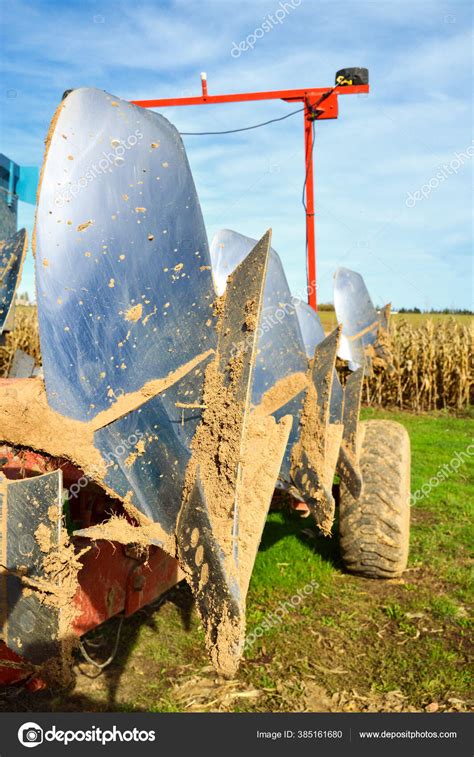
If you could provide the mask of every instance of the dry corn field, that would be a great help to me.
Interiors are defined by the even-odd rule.
[[[447,317],[434,321],[427,317],[424,321],[415,325],[402,318],[393,319],[391,329],[394,372],[380,372],[365,381],[363,403],[370,406],[395,407],[416,411],[426,411],[444,408],[461,409],[473,403],[474,376],[472,360],[472,320]],[[36,308],[20,306],[16,309],[15,330],[7,335],[5,345],[0,345],[0,376],[6,376],[16,349],[24,350],[40,364],[40,352]]]
[[[17,306],[15,312],[15,327],[13,331],[6,333],[4,342],[0,340],[0,376],[7,376],[16,350],[20,349],[32,356],[39,365],[40,361],[40,350],[38,326],[35,307]]]
[[[472,322],[461,322],[452,316],[435,322],[428,318],[420,325],[414,326],[402,318],[396,320],[391,326],[392,349],[394,370],[381,372],[365,381],[363,403],[372,406],[393,406],[418,412],[446,408],[461,409],[472,403],[473,377],[472,350]]]

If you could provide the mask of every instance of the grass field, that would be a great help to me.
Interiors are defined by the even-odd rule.
[[[138,613],[124,622],[119,652],[113,664],[98,678],[91,665],[77,662],[77,687],[66,696],[47,692],[4,699],[1,709],[170,711],[193,710],[266,711],[323,710],[465,710],[472,695],[468,664],[472,648],[469,641],[469,609],[472,598],[469,546],[473,544],[472,511],[468,503],[474,501],[473,460],[467,460],[448,478],[412,507],[412,537],[409,567],[402,579],[383,582],[354,577],[342,571],[336,540],[319,537],[309,521],[283,511],[270,513],[255,568],[248,600],[248,635],[253,634],[261,622],[312,581],[318,586],[249,647],[235,682],[218,681],[204,653],[202,632],[185,585],[175,589],[161,606]],[[364,410],[364,418],[388,418],[402,422],[409,431],[412,443],[412,492],[416,491],[471,443],[472,419],[447,415],[416,415]],[[105,659],[113,646],[118,621],[114,619],[91,635],[96,645],[88,650],[99,659]]]

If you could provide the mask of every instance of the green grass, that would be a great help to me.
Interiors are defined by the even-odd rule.
[[[362,414],[364,418],[390,418],[403,423],[410,434],[412,454],[412,493],[420,492],[412,508],[413,522],[411,534],[411,565],[430,565],[434,575],[439,571],[439,577],[447,580],[455,594],[465,595],[472,577],[468,570],[458,570],[460,558],[467,561],[469,548],[474,544],[473,510],[474,496],[474,454],[469,455],[468,448],[474,453],[473,429],[474,424],[470,416],[458,418],[442,413],[433,416],[379,411],[364,409]],[[425,497],[422,487],[427,484],[431,487],[429,493]],[[434,485],[429,485],[430,479]]]
[[[353,700],[355,710],[370,704],[390,710],[394,689],[404,697],[404,707],[421,709],[435,700],[443,710],[453,707],[451,699],[467,701],[472,694],[468,662],[471,653],[469,607],[472,602],[472,504],[474,500],[473,457],[464,455],[462,465],[412,506],[411,550],[408,569],[402,580],[383,582],[352,576],[342,570],[336,538],[329,539],[317,534],[309,519],[303,520],[283,509],[269,514],[248,595],[248,634],[252,634],[266,619],[268,628],[250,645],[234,685],[244,692],[258,690],[261,695],[225,700],[225,684],[216,683],[204,650],[203,634],[186,588],[176,588],[161,607],[136,614],[124,623],[121,647],[116,662],[97,680],[80,675],[74,692],[54,698],[48,692],[28,699],[26,709],[65,709],[178,711],[187,708],[221,708],[237,711],[294,710],[320,707],[306,695],[311,685],[340,701]],[[363,418],[387,418],[404,424],[410,435],[412,447],[412,491],[417,491],[446,464],[465,451],[471,442],[473,419],[442,414],[420,415],[363,409]],[[117,622],[112,620],[97,632],[105,647],[97,653],[104,659],[112,646]],[[268,619],[313,581],[313,588],[294,609],[288,609],[280,621]],[[198,693],[209,687],[209,694]]]

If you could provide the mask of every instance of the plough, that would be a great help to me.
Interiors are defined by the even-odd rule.
[[[404,429],[388,422],[358,423],[363,377],[375,364],[388,363],[388,307],[378,315],[359,275],[342,267],[335,273],[334,296],[338,327],[326,336],[314,306],[315,279],[309,281],[309,305],[291,295],[280,258],[271,245],[271,230],[256,241],[229,230],[219,231],[209,246],[195,187],[181,137],[166,117],[146,108],[163,101],[129,103],[100,90],[84,88],[67,92],[52,120],[39,184],[35,235],[37,303],[44,378],[4,379],[0,384],[0,569],[2,637],[0,644],[0,684],[22,683],[34,689],[51,682],[66,684],[70,680],[72,656],[80,636],[116,614],[128,616],[185,578],[192,590],[212,662],[220,675],[234,676],[245,645],[245,597],[275,486],[305,505],[324,535],[332,533],[337,494],[342,553],[347,569],[377,578],[398,576],[406,564],[408,544],[409,446]],[[278,93],[283,100],[303,100],[307,122],[337,116],[337,94],[368,90],[365,69],[355,69],[352,82],[349,69],[334,88]],[[3,245],[0,297],[9,309],[27,240],[23,230]],[[337,356],[347,361],[350,373],[342,386],[336,367]],[[310,255],[314,256],[314,214],[307,217]]]

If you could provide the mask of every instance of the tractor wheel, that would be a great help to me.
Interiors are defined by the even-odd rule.
[[[362,489],[359,499],[355,500],[341,483],[339,519],[340,549],[345,566],[351,572],[373,578],[393,578],[399,576],[406,568],[409,544],[410,500],[410,440],[404,427],[393,421],[376,420],[360,423],[360,466],[362,478]]]

